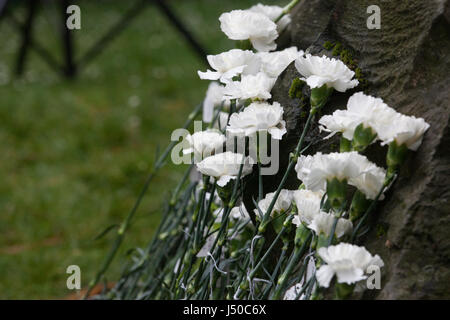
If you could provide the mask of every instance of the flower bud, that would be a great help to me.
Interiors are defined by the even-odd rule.
[[[320,234],[319,235],[317,239],[316,250],[316,251],[323,247],[327,247],[328,246],[329,236],[326,235],[322,233]]]
[[[307,239],[310,233],[310,231],[307,227],[302,224],[300,224],[297,228],[294,242],[295,246],[300,247]]]
[[[368,200],[363,193],[358,190],[357,190],[354,195],[352,200],[349,217],[350,215],[350,220],[353,222],[359,218],[368,208],[370,206],[371,200]]]
[[[362,151],[373,142],[377,135],[373,130],[373,129],[369,127],[365,128],[363,124],[361,122],[355,129],[352,142],[353,150],[361,152]]]
[[[345,283],[336,283],[335,288],[335,293],[336,299],[342,300],[350,298],[353,292],[355,285],[355,284],[350,285]]]
[[[342,136],[340,140],[340,151],[338,152],[342,153],[346,152],[350,152],[352,148],[352,143],[351,141],[347,139]]]
[[[310,101],[312,110],[321,108],[327,102],[328,98],[331,94],[333,92],[333,88],[328,88],[327,85],[323,85],[322,87],[318,88],[313,88],[311,91]]]
[[[407,154],[408,149],[406,144],[403,144],[399,146],[395,140],[389,144],[389,148],[388,149],[386,158],[386,162],[388,166],[388,169],[395,170],[397,170],[400,165],[404,162]]]
[[[331,181],[327,181],[327,196],[329,201],[332,208],[336,210],[340,209],[342,205],[346,199],[347,187],[347,182],[345,179],[341,181],[334,177]]]
[[[217,193],[220,198],[224,203],[228,203],[231,199],[232,192],[233,186],[233,182],[236,182],[232,180],[225,185],[226,186],[220,187],[221,186],[217,185]]]
[[[243,50],[252,50],[253,48],[252,43],[248,39],[246,40],[240,40],[236,41],[236,48]]]

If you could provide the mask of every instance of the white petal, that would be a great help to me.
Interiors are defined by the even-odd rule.
[[[333,268],[327,265],[322,265],[316,272],[316,278],[319,284],[319,286],[327,288],[329,287],[330,282],[334,275],[335,274]]]

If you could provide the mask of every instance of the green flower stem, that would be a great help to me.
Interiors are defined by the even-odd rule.
[[[294,250],[294,252],[292,257],[282,275],[279,277],[277,287],[276,285],[275,291],[271,298],[269,299],[273,300],[277,300],[280,299],[282,293],[285,287],[288,277],[292,271],[294,267],[298,261],[304,253],[309,245],[310,241],[312,237],[312,234],[310,234],[305,242],[299,247],[297,246]]]
[[[199,201],[197,205],[197,209],[194,214],[192,218],[195,223],[196,227],[194,229],[194,244],[193,248],[195,252],[199,251],[201,233],[200,226],[202,222],[204,207],[206,192],[209,182],[209,177],[204,177],[204,185],[201,191],[200,197]]]
[[[259,261],[252,271],[250,272],[249,276],[250,282],[253,277],[254,277],[256,273],[262,265],[266,258],[267,258],[274,247],[275,245],[285,232],[287,229],[287,227],[283,225],[282,229],[281,230],[277,235],[276,237],[263,256]],[[290,215],[287,219],[288,219],[288,221],[292,220],[293,216],[294,215]]]
[[[279,271],[286,257],[286,253],[288,249],[289,245],[289,241],[285,241],[279,258],[276,266],[270,277],[271,284],[268,284],[265,289],[262,295],[262,299],[267,299],[268,296],[270,292],[274,282],[277,277]]]
[[[337,225],[339,219],[343,214],[346,203],[345,200],[344,202],[341,206],[340,210],[335,215],[332,227],[328,240],[327,247],[331,245],[333,241],[334,238]]]
[[[284,186],[290,173],[291,173],[295,166],[297,159],[300,154],[306,133],[309,129],[316,113],[318,109],[316,108],[311,108],[308,118],[306,122],[299,141],[293,155],[289,161],[289,164],[281,181],[268,208],[263,217],[261,224],[259,228],[259,232],[262,233],[265,231],[266,225],[271,213],[280,193]]]
[[[276,23],[280,20],[294,8],[300,1],[301,0],[292,0],[288,5],[284,7],[283,12],[278,16],[274,22]]]
[[[258,202],[263,199],[263,179],[261,173],[261,164],[259,160],[258,161],[258,195]]]
[[[358,223],[352,234],[351,239],[352,244],[354,242],[356,237],[359,230],[365,223],[368,217],[373,210],[374,210],[379,199],[385,190],[388,188],[392,181],[394,181],[397,176],[398,175],[394,174],[389,177],[385,182],[383,186],[377,195],[375,199],[371,203],[369,207],[366,211],[363,216]]]
[[[278,197],[286,182],[289,175],[294,168],[297,161],[297,159],[301,152],[305,136],[309,129],[316,113],[317,113],[319,107],[311,107],[311,109],[304,127],[300,138],[293,155],[291,157],[287,168],[278,187],[270,204],[262,219],[260,226],[258,227],[256,235],[260,235],[264,233],[267,225],[269,221],[270,214],[272,211]],[[245,287],[240,289],[240,290],[245,288]],[[242,291],[239,291],[240,294]]]
[[[331,245],[333,241],[334,237],[334,235],[339,218],[340,217],[335,216],[334,219],[332,227],[328,240],[327,247]]]
[[[221,226],[216,237],[214,242],[210,250],[210,252],[214,252],[219,240],[222,236],[226,229],[229,216],[231,210],[234,206],[237,199],[237,194],[238,186],[240,182],[240,179],[242,175],[243,165],[244,167],[244,161],[243,161],[240,166],[237,178],[236,178],[231,197],[231,201],[228,203],[224,203],[223,209],[223,213],[222,217]]]
[[[160,168],[164,165],[167,157],[178,142],[176,141],[172,141],[165,150],[162,155],[158,158],[141,191],[136,202],[131,210],[125,218],[116,234],[116,238],[103,264],[93,280],[89,283],[88,288],[83,298],[86,299],[92,291],[93,287],[97,284],[109,267],[122,243],[126,232],[127,231],[131,221],[138,209],[142,200],[148,189],[151,182]],[[200,112],[202,108],[202,104],[199,104],[189,116],[183,127],[184,129],[188,128]]]

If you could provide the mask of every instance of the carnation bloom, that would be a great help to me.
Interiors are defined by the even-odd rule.
[[[214,108],[222,103],[226,106],[229,106],[230,102],[229,100],[223,100],[224,90],[225,87],[221,85],[216,82],[211,82],[207,90],[206,96],[203,102],[203,108],[202,121],[209,123],[213,120],[214,116]]]
[[[253,12],[246,10],[233,10],[233,11],[222,14],[219,18],[221,30],[232,40],[250,40],[254,48],[259,51],[268,51],[276,49],[275,39],[278,37],[277,26],[272,20],[268,18],[265,14]]]
[[[297,176],[305,185],[307,189],[315,191],[321,190],[325,190],[327,182],[335,178],[340,181],[346,180],[351,185],[355,186],[369,198],[374,198],[374,194],[378,193],[384,182],[385,171],[372,163],[364,156],[354,151],[350,152],[323,154],[319,152],[312,156],[300,156],[295,168],[297,172]],[[376,192],[374,191],[378,186],[380,187]]]
[[[248,9],[250,11],[263,14],[269,18],[271,20],[275,22],[275,21],[283,12],[283,8],[279,6],[273,5],[269,5],[257,4]],[[277,23],[278,31],[280,32],[284,30],[291,21],[291,18],[289,14],[285,14]]]
[[[201,79],[212,80],[219,80],[224,83],[230,82],[232,78],[240,74],[255,74],[259,71],[261,62],[260,60],[252,51],[248,50],[233,49],[226,52],[221,53],[217,55],[208,55],[207,59],[210,65],[215,71],[208,70],[205,72],[198,71],[198,74]]]
[[[307,54],[304,56],[300,56],[295,62],[295,66],[298,71],[304,78],[300,78],[307,83],[310,88],[319,88],[325,85],[329,88],[333,88],[340,92],[344,92],[349,89],[356,87],[359,83],[357,79],[352,80],[355,73],[346,66],[342,61],[332,58],[331,59],[325,56],[320,57]]]
[[[250,217],[243,203],[240,205],[232,208],[229,215],[232,219],[236,220],[247,221],[245,220],[250,220]],[[215,217],[215,223],[221,223],[224,209],[222,206],[221,208],[217,208],[213,213],[213,217]]]
[[[271,215],[275,213],[281,213],[287,211],[291,207],[292,201],[292,190],[282,189],[276,201],[272,210]],[[258,206],[263,215],[267,212],[275,194],[275,192],[266,194],[265,198],[258,202]],[[257,208],[253,210],[257,216],[260,216],[260,213]]]
[[[242,204],[231,209],[230,215],[233,219],[240,220],[250,220],[250,216],[243,203],[240,203]]]
[[[382,133],[388,127],[395,126],[394,120],[397,116],[398,113],[383,102],[382,98],[377,98],[367,95],[362,92],[357,92],[350,97],[347,103],[347,110],[337,110],[331,115],[324,115],[319,121],[322,130],[334,133],[341,132],[344,138],[351,140],[353,139],[355,128],[362,123],[365,128],[370,128],[377,134]]]
[[[210,155],[219,151],[222,152],[223,148],[226,138],[220,131],[208,129],[208,130],[196,132],[192,135],[189,134],[185,137],[189,144],[189,148],[183,149],[183,154],[187,154],[194,153],[194,155],[197,159],[210,156]]]
[[[394,141],[399,145],[397,146],[406,145],[408,149],[415,151],[418,149],[422,142],[423,134],[427,131],[430,126],[423,118],[417,118],[413,116],[408,116],[400,114],[391,122],[393,122],[391,126],[387,126],[383,131],[379,132],[379,137],[383,145],[388,144]]]
[[[229,99],[244,99],[242,100],[250,99],[254,100],[255,99],[266,100],[271,98],[271,94],[270,92],[274,84],[275,84],[276,78],[272,78],[262,72],[260,72],[255,75],[250,75],[242,76],[240,81],[235,81],[227,83],[224,92],[224,98]]]
[[[329,237],[334,223],[335,217],[333,214],[327,213],[322,211],[315,215],[311,223],[307,227],[312,230],[318,235],[323,235]],[[353,225],[351,221],[343,218],[339,218],[335,229],[335,233],[336,238],[339,238],[346,234],[348,234],[353,230]]]
[[[307,225],[311,223],[314,218],[320,211],[320,205],[324,192],[320,191],[315,192],[310,190],[300,189],[302,190],[295,190],[293,193],[293,199],[296,205],[298,213],[293,219],[292,223],[298,226],[303,222]]]
[[[367,199],[374,200],[382,188],[385,181],[386,175],[386,171],[369,161],[361,161],[359,164],[359,169],[362,173],[359,175],[353,177],[347,182],[355,187],[365,195]],[[385,196],[381,195],[380,200],[382,200]]]
[[[197,164],[197,169],[204,175],[216,178],[218,186],[223,187],[231,180],[237,178],[242,162],[243,164],[241,178],[251,173],[252,171],[252,159],[241,154],[237,154],[232,152],[226,152],[208,157],[203,160]]]
[[[372,265],[380,267],[385,266],[382,260],[378,255],[372,256],[365,248],[346,243],[341,243],[335,246],[323,247],[318,250],[318,254],[326,264],[323,265],[317,270],[316,275],[317,280],[320,286],[325,287],[329,287],[330,282],[334,275],[336,275],[338,283],[354,284],[356,282],[366,278],[365,274],[368,267]]]
[[[247,136],[253,135],[257,132],[265,131],[271,134],[274,139],[281,140],[282,136],[286,133],[285,121],[283,119],[283,114],[284,110],[278,102],[274,102],[272,105],[266,102],[253,102],[241,112],[232,114],[226,131],[232,134],[243,134]]]
[[[261,70],[271,77],[277,78],[289,65],[291,63],[296,60],[299,56],[303,55],[303,51],[299,50],[295,47],[291,47],[281,51],[267,52],[260,52],[256,54],[261,60]]]

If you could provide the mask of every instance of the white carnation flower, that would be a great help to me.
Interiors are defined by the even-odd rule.
[[[265,15],[261,13],[252,12],[247,10],[233,10],[233,11],[222,14],[219,18],[221,30],[232,40],[250,40],[254,48],[259,51],[270,51],[276,49],[275,39],[278,37],[277,26],[274,22]]]
[[[311,223],[307,227],[312,230],[318,235],[322,234],[329,238],[334,223],[335,215],[331,214],[322,211],[315,215]],[[335,236],[338,238],[342,237],[343,235],[351,233],[353,229],[353,225],[351,221],[343,218],[339,218],[335,230]]]
[[[266,100],[271,98],[271,94],[270,92],[275,84],[276,78],[272,78],[262,72],[260,72],[255,75],[250,75],[242,76],[240,81],[235,81],[227,83],[224,92],[224,99],[242,99],[244,100],[249,99],[255,100],[254,99]]]
[[[240,205],[232,208],[229,215],[232,219],[237,220],[245,221],[251,219],[249,214],[246,209],[243,203]],[[215,217],[215,223],[221,223],[224,209],[222,207],[217,209],[213,212],[213,217]]]
[[[245,136],[249,136],[261,131],[268,131],[274,139],[281,140],[282,136],[287,132],[283,118],[283,114],[284,110],[278,102],[274,102],[272,105],[265,102],[253,102],[241,112],[232,114],[226,131],[235,135],[244,134]]]
[[[317,270],[316,275],[317,280],[320,286],[325,287],[329,287],[330,282],[334,275],[336,275],[338,283],[352,284],[366,278],[365,274],[369,266],[374,265],[380,267],[385,266],[382,260],[378,255],[372,256],[365,248],[346,243],[341,243],[335,246],[323,247],[318,250],[318,254],[326,264],[323,265]]]
[[[230,100],[223,100],[224,92],[225,87],[221,85],[216,82],[211,82],[207,90],[206,96],[203,102],[203,112],[202,117],[203,115],[202,121],[209,123],[213,120],[214,116],[214,111],[215,107],[221,105],[223,102],[224,106],[230,106]]]
[[[379,192],[382,188],[385,181],[386,176],[386,172],[384,169],[377,166],[369,161],[361,161],[359,164],[359,169],[362,173],[359,175],[353,177],[347,182],[355,187],[365,195],[367,199],[374,200]],[[380,200],[383,200],[384,196],[385,195],[381,195]]]
[[[430,126],[423,118],[417,118],[413,116],[407,116],[400,114],[392,121],[392,125],[387,127],[379,133],[379,137],[383,145],[396,141],[398,146],[405,144],[408,149],[415,151],[418,149],[422,142],[423,136]]]
[[[230,215],[233,219],[240,220],[250,220],[250,216],[243,203],[240,203],[242,204],[231,209]]]
[[[279,6],[273,5],[269,5],[257,4],[248,9],[250,11],[264,14],[266,16],[271,20],[275,22],[275,21],[283,12],[283,8]],[[278,32],[280,32],[284,30],[291,21],[291,18],[289,14],[286,14],[277,22]]]
[[[226,141],[226,137],[220,132],[216,130],[209,129],[204,131],[196,132],[192,135],[188,134],[185,139],[189,142],[189,148],[183,150],[183,154],[187,154],[194,153],[195,159],[201,159],[209,156],[214,153],[223,151],[223,145]]]
[[[297,176],[305,185],[307,189],[315,191],[326,189],[326,183],[336,177],[340,181],[346,180],[351,185],[355,186],[369,198],[373,198],[379,191],[384,182],[384,170],[378,167],[367,159],[365,156],[353,151],[353,152],[323,154],[319,152],[312,156],[300,156],[295,168],[297,172]],[[375,190],[379,185],[379,189],[375,192]]]
[[[291,206],[293,198],[292,197],[292,190],[282,189],[276,201],[272,210],[271,215],[275,213],[281,213],[287,211]],[[265,199],[263,199],[258,202],[258,206],[264,216],[267,211],[273,199],[275,192],[266,194]],[[261,216],[257,208],[253,210],[257,216]]]
[[[304,54],[302,50],[298,51],[297,47],[291,47],[281,51],[267,52],[260,52],[256,54],[262,61],[261,70],[271,77],[276,78],[294,61],[300,56]]]
[[[207,59],[210,65],[215,71],[208,70],[205,72],[198,71],[198,74],[201,79],[212,80],[219,80],[224,83],[230,82],[232,78],[238,75],[255,74],[259,71],[261,63],[259,58],[252,51],[248,50],[233,49],[226,52],[221,53],[217,55],[208,55]]]
[[[300,190],[295,190],[293,193],[293,199],[296,205],[298,213],[293,219],[292,223],[298,226],[303,222],[307,225],[311,223],[314,218],[320,211],[320,205],[324,192],[322,191],[316,191],[316,192],[309,190],[302,189]]]
[[[341,132],[344,138],[352,141],[355,129],[358,125],[363,124],[365,128],[370,128],[377,134],[382,133],[388,127],[395,126],[394,120],[397,116],[397,112],[384,103],[382,99],[366,95],[362,92],[357,92],[350,97],[347,103],[347,110],[337,110],[331,115],[324,115],[319,121],[322,130],[334,133]]]
[[[346,66],[342,61],[332,58],[331,59],[325,56],[320,57],[307,54],[304,56],[300,56],[295,62],[296,69],[305,78],[301,78],[307,83],[310,88],[319,88],[326,84],[330,89],[331,87],[340,92],[344,92],[349,89],[356,87],[359,83],[357,79],[352,79],[355,73]]]
[[[203,160],[197,164],[197,169],[203,174],[217,179],[217,183],[220,187],[224,187],[230,180],[237,178],[242,163],[244,164],[242,169],[241,178],[251,173],[252,169],[253,160],[249,157],[245,157],[244,155],[231,152],[225,152],[212,156],[208,157]]]

